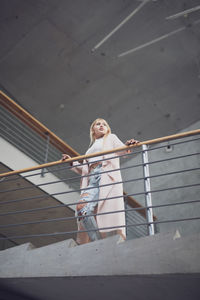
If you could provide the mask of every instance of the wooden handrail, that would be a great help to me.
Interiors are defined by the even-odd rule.
[[[50,138],[50,143],[56,148],[63,153],[66,153],[73,157],[77,156],[80,154],[77,152],[71,147],[61,139],[57,136],[45,126],[19,105],[4,93],[0,89],[0,102],[6,109],[12,113],[19,119],[36,132],[43,138],[46,139],[48,135]]]
[[[26,168],[19,170],[12,171],[0,174],[0,178],[4,177],[32,171],[45,168],[50,167],[64,163],[70,163],[76,161],[82,161],[85,159],[92,158],[90,157],[100,156],[126,150],[133,148],[139,147],[144,144],[148,145],[173,140],[195,135],[200,134],[200,129],[196,129],[196,130],[186,132],[172,135],[154,139],[150,140],[143,141],[133,145],[116,148],[111,150],[103,151],[85,155],[79,155],[66,160],[64,162],[61,160],[43,164],[34,166],[29,168]]]
[[[66,153],[73,157],[80,157],[80,154],[73,149],[67,144],[58,137],[45,126],[36,119],[29,113],[9,97],[4,93],[0,89],[0,102],[4,107],[32,129],[37,133],[43,138],[46,139],[47,135],[49,135],[50,139],[50,143],[56,147],[59,150],[64,153]],[[25,169],[16,171],[12,171],[1,174],[0,173],[0,178],[3,177],[33,170],[33,168],[28,168],[29,169]],[[34,166],[34,170],[40,169],[41,167],[45,168],[45,166],[56,165],[58,164],[58,162],[54,162],[54,163],[39,165],[35,167]],[[129,203],[133,208],[136,205],[135,200],[129,197]],[[141,215],[143,215],[143,211],[142,210]]]
[[[145,141],[141,142],[136,145],[127,146],[118,148],[113,150],[104,151],[87,155],[81,155],[72,148],[66,143],[58,137],[45,126],[37,120],[30,114],[0,90],[0,103],[7,109],[36,132],[42,137],[46,139],[47,135],[49,135],[51,144],[63,153],[69,154],[72,158],[68,159],[64,162],[60,160],[58,161],[47,163],[24,169],[12,171],[0,174],[0,178],[41,169],[61,164],[66,162],[70,163],[74,161],[82,161],[85,159],[93,157],[100,155],[108,154],[133,148],[138,147],[144,144],[148,145],[158,143],[169,141],[174,139],[178,139],[198,134],[200,134],[200,129],[172,135],[150,140]],[[143,208],[134,198],[129,196],[124,192],[124,196],[125,196],[129,205],[134,208]],[[139,214],[146,218],[146,209],[137,210]],[[157,219],[154,215],[154,221]]]

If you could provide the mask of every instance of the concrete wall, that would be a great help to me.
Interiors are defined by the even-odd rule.
[[[8,191],[0,194],[0,207],[1,213],[12,213],[0,217],[0,224],[7,227],[5,227],[0,228],[0,237],[11,237],[25,235],[46,234],[58,232],[68,232],[75,231],[77,228],[75,219],[71,220],[61,220],[74,216],[74,206],[66,207],[61,206],[61,202],[65,204],[76,202],[79,198],[79,194],[76,192],[52,196],[51,195],[55,193],[74,191],[66,183],[62,182],[54,184],[42,186],[38,188],[34,185],[57,181],[60,180],[54,174],[50,173],[45,174],[44,177],[40,176],[40,170],[21,174],[23,176],[15,176],[16,181],[7,181],[3,179],[0,183],[0,191]],[[4,164],[0,163],[0,173],[4,173],[10,170],[17,170],[37,165],[37,163],[5,140],[0,137],[0,142],[1,160]],[[58,235],[33,238],[32,237],[20,239],[11,238],[8,240],[0,240],[0,250],[12,247],[17,244],[21,244],[27,242],[34,242],[35,245],[40,246],[52,243],[70,237],[75,238],[76,234],[69,234],[65,235]],[[32,224],[8,227],[9,224],[16,224],[30,222],[38,222]],[[61,219],[60,221],[46,223],[39,222],[48,220],[50,219]],[[44,207],[56,207],[52,209],[36,210]],[[30,174],[35,174],[39,174],[38,176],[28,177],[24,177]],[[11,214],[17,211],[24,211],[23,213],[17,214]],[[14,201],[20,199],[27,199],[22,201]],[[25,212],[29,210],[32,212]],[[10,192],[9,190],[15,190]]]
[[[1,161],[12,170],[20,170],[26,168],[33,167],[39,164],[33,160],[4,139],[0,137],[0,143]],[[44,191],[51,195],[55,193],[67,191],[74,191],[67,184],[63,182],[58,183],[39,187]],[[46,173],[43,177],[39,175],[39,176],[28,177],[27,180],[36,185],[40,184],[47,183],[60,180],[56,176],[51,173]],[[76,202],[79,198],[79,194],[75,192],[59,195],[54,196],[56,199],[65,204]],[[30,172],[22,173],[21,176],[26,176],[32,174],[36,174],[40,173],[40,170]],[[70,207],[74,210],[73,206]]]
[[[199,137],[197,136],[172,141],[169,143],[164,143],[156,145],[150,147],[149,156],[149,162],[171,158],[177,156],[190,154],[199,152],[200,140],[198,140],[188,143],[187,140],[196,139]],[[151,187],[152,191],[167,188],[197,184],[200,182],[200,170],[159,177],[153,178],[151,180]],[[171,203],[180,202],[192,200],[199,200],[199,196],[200,186],[177,189],[152,193],[152,199],[153,205],[157,205]],[[192,204],[178,205],[169,207],[155,208],[153,211],[159,221],[185,218],[200,217],[200,203],[190,203]],[[166,162],[151,164],[150,167],[150,175],[160,174],[182,170],[196,168],[200,167],[199,155],[179,159],[166,161]],[[178,228],[182,235],[200,231],[200,220],[195,220],[191,221],[158,224],[158,227],[160,232],[168,231],[174,228]],[[145,205],[145,199],[144,195],[138,195],[136,194],[144,191],[144,184],[143,180],[123,184],[127,193],[133,193],[135,199],[143,205]],[[143,172],[142,167],[137,167],[122,171],[124,180],[143,177]],[[142,156],[141,153],[136,155],[131,159],[126,161],[122,160],[122,165],[123,167],[142,163]],[[187,131],[200,128],[200,122],[198,122],[182,131]],[[166,147],[155,150],[151,149],[164,145]],[[169,146],[179,141],[184,143],[177,145]],[[135,152],[141,150],[141,148],[135,150]]]

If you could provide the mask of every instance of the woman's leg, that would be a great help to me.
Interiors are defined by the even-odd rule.
[[[89,186],[87,186],[93,189],[88,189],[87,193],[82,193],[80,202],[77,206],[77,210],[78,216],[80,216],[79,220],[80,224],[79,225],[86,230],[89,237],[91,241],[101,239],[101,236],[98,230],[98,229],[95,216],[91,216],[89,215],[94,214],[95,209],[97,206],[97,202],[93,202],[93,200],[98,200],[99,196],[99,183],[100,179],[99,170],[95,169],[93,172],[94,175],[90,177]],[[83,203],[86,201],[90,201],[92,202]]]

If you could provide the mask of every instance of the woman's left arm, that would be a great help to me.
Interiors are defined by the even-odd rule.
[[[71,170],[75,172],[75,173],[82,174],[82,168],[83,168],[81,164],[82,163],[77,162],[79,161],[73,161],[75,162],[70,162],[71,168],[72,166]],[[67,154],[62,154],[62,159],[60,160],[65,161],[66,159],[70,159],[72,157]]]

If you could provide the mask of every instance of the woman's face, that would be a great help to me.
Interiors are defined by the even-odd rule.
[[[106,122],[103,120],[98,120],[93,127],[94,135],[95,138],[99,138],[102,137],[108,132],[108,128]]]

